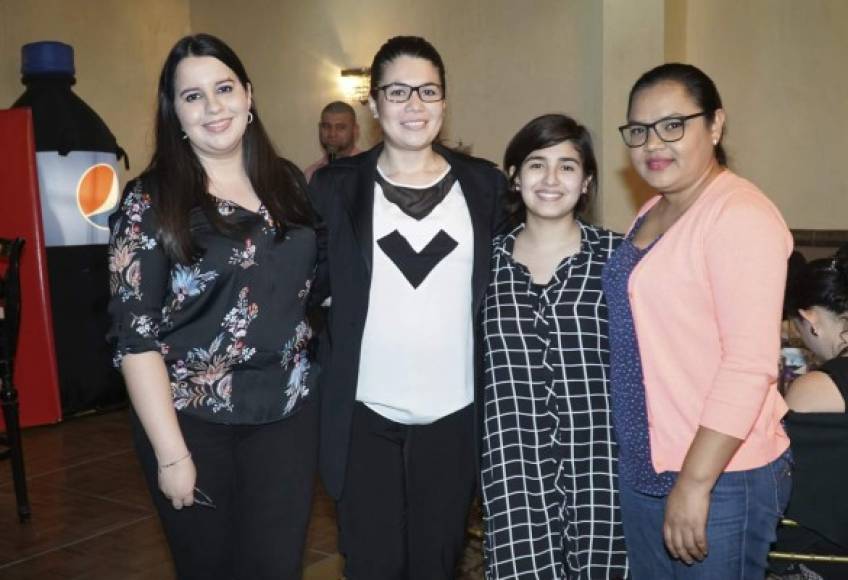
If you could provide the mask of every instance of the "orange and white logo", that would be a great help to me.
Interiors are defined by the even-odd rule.
[[[76,187],[76,195],[77,205],[80,213],[90,225],[103,230],[108,230],[106,218],[114,209],[119,199],[118,177],[110,164],[100,163],[88,168],[82,175]]]

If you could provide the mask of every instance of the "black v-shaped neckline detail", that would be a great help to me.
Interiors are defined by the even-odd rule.
[[[377,170],[376,179],[381,188],[386,199],[397,206],[407,215],[419,221],[428,216],[446,197],[456,181],[456,178],[450,170],[435,184],[423,188],[407,187],[394,184],[389,181]]]

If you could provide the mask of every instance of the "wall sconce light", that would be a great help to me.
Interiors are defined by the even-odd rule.
[[[364,105],[368,102],[368,98],[370,91],[370,78],[371,70],[368,66],[358,68],[341,69],[341,81],[343,89],[348,98],[352,100],[357,100],[360,104]]]

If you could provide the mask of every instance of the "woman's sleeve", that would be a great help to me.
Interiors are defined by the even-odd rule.
[[[315,214],[315,228],[317,244],[317,256],[316,273],[310,298],[311,308],[319,307],[331,294],[329,278],[328,249],[328,233],[326,219],[328,209],[326,205],[326,196],[328,172],[320,170],[315,172],[308,186],[309,200]]]
[[[115,365],[120,366],[121,360],[125,354],[160,350],[159,331],[170,272],[170,262],[157,239],[157,224],[149,195],[143,191],[139,181],[128,185],[120,207],[110,218],[109,266],[110,284],[110,296],[109,309],[111,325],[108,337],[115,350]]]
[[[508,210],[508,205],[506,197],[508,192],[508,183],[503,173],[495,167],[494,170],[494,206],[492,222],[491,226],[493,235],[505,234],[511,229],[510,216]]]
[[[764,197],[741,195],[730,197],[719,213],[713,227],[704,242],[708,280],[711,287],[722,351],[721,362],[701,416],[701,425],[740,439],[745,439],[759,416],[770,387],[775,383],[780,342],[780,329],[787,260],[792,248],[792,239],[785,224],[777,211]]]

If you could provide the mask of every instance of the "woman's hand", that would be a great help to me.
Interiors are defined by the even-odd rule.
[[[196,480],[196,469],[190,455],[184,459],[171,464],[164,468],[160,467],[158,477],[159,487],[162,492],[171,502],[174,508],[178,510],[192,505],[194,501],[194,491]]]
[[[170,381],[162,355],[157,352],[144,352],[132,354],[127,354],[122,361],[122,370],[133,407],[153,448],[159,467],[158,480],[160,489],[176,509],[192,505],[196,476],[196,470],[181,431],[171,396]]]
[[[739,439],[701,426],[696,433],[677,479],[666,501],[665,515],[663,529],[665,544],[672,556],[690,565],[706,558],[708,549],[706,531],[711,491],[730,460],[743,442]]]
[[[670,553],[675,559],[679,559],[690,565],[697,561],[701,561],[707,556],[708,546],[706,535],[706,526],[709,509],[711,485],[680,478],[673,487],[667,499],[663,529],[665,544]]]

